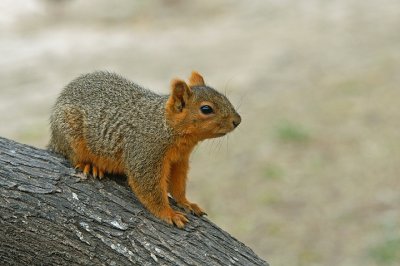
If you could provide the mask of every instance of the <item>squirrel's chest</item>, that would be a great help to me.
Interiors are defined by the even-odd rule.
[[[193,150],[197,143],[197,141],[195,141],[188,139],[181,139],[183,140],[178,140],[173,143],[173,144],[169,146],[166,153],[165,158],[166,159],[172,163],[177,162],[188,159],[188,158]]]

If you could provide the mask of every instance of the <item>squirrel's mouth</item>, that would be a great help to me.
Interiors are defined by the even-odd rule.
[[[227,134],[228,133],[216,133],[211,137],[214,138],[221,137]]]

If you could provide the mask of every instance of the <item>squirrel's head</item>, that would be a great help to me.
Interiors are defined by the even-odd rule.
[[[184,80],[174,79],[171,83],[171,93],[166,105],[166,115],[168,123],[181,135],[186,135],[195,137],[199,140],[218,137],[222,136],[234,130],[241,123],[241,118],[225,95],[218,92],[214,89],[206,85],[202,76],[196,72],[192,72],[188,85]]]

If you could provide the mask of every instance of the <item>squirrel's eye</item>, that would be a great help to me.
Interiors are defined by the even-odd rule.
[[[200,107],[200,109],[202,113],[208,115],[206,114],[210,114],[214,112],[211,106],[207,105],[204,105]]]

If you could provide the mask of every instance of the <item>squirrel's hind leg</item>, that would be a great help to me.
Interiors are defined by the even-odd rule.
[[[83,173],[83,174],[86,178],[90,173],[91,171],[91,174],[94,178],[98,178],[100,179],[104,178],[104,171],[97,167],[97,166],[89,164],[90,163],[77,163],[75,166],[76,169],[80,169]]]

